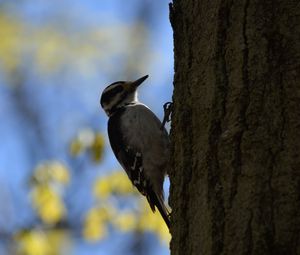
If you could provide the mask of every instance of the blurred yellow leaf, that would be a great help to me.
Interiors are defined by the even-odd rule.
[[[25,255],[47,255],[51,254],[51,244],[49,243],[47,238],[42,231],[36,230],[32,230],[32,231],[24,233],[17,238],[19,242],[21,252]]]
[[[119,212],[115,213],[115,217],[108,218],[117,229],[124,232],[133,231],[137,229],[143,232],[148,231],[158,235],[159,239],[166,243],[170,241],[171,236],[170,236],[168,228],[165,223],[158,211],[155,213],[152,212],[145,198],[138,197],[141,198],[139,216],[136,215],[136,211]],[[122,195],[128,195],[137,194],[127,176],[123,171],[116,171],[106,176],[100,177],[95,181],[93,191],[95,197],[101,200],[107,200],[110,196],[115,194]],[[93,214],[94,220],[96,222],[98,221],[94,219],[100,220],[100,213],[96,209],[93,211],[91,211],[89,216],[91,219]],[[92,229],[97,234],[99,230],[93,229],[92,225],[90,230],[93,234]]]
[[[117,194],[120,195],[128,195],[137,194],[132,184],[129,180],[128,177],[124,171],[115,171],[109,174],[110,175],[100,177],[95,181],[93,189],[93,193],[96,198],[101,199],[106,199],[111,195]]]
[[[83,233],[84,238],[89,241],[97,241],[105,237],[107,233],[106,221],[108,216],[105,214],[108,213],[100,209],[96,208],[91,208],[86,215],[84,222]]]
[[[118,229],[124,232],[133,231],[135,228],[136,230],[136,223],[137,223],[136,219],[136,215],[132,212],[127,212],[125,213],[121,213],[116,216],[113,222],[114,226]]]
[[[58,161],[45,161],[37,166],[34,171],[34,176],[38,183],[47,183],[52,181],[57,182],[62,184],[66,184],[69,182],[70,178],[69,171],[67,167],[62,163]]]
[[[65,165],[57,161],[53,161],[50,165],[49,168],[50,166],[49,172],[50,170],[50,174],[53,180],[63,184],[65,184],[69,183],[70,179],[69,171],[68,170]]]
[[[143,231],[149,231],[154,233],[158,235],[159,239],[160,240],[168,244],[171,239],[171,236],[169,232],[169,230],[159,212],[157,211],[153,213],[150,208],[146,201],[143,201],[141,206],[142,208],[140,218],[138,224],[138,228]]]
[[[10,72],[14,71],[21,61],[22,41],[21,39],[22,35],[22,24],[19,20],[11,18],[2,13],[0,15],[0,39],[1,37],[0,44],[0,62],[1,66],[5,71]]]
[[[64,44],[65,46],[64,36],[57,30],[48,27],[44,27],[43,31],[39,31],[38,34],[39,37],[37,41],[39,44],[36,51],[35,57],[35,61],[39,69],[42,73],[53,72],[59,69],[64,62]]]
[[[85,148],[91,147],[95,139],[95,133],[92,129],[88,128],[81,129],[77,136],[77,138]]]
[[[93,193],[96,198],[105,199],[109,197],[112,193],[112,188],[111,184],[107,178],[99,178],[95,181],[93,189]]]
[[[86,128],[81,130],[75,138],[71,141],[69,149],[71,155],[76,156],[85,151],[88,150],[94,162],[99,162],[102,160],[104,151],[105,144],[105,140],[103,134],[96,132],[89,128]]]
[[[97,28],[79,29],[71,33],[66,33],[67,24],[59,26],[49,23],[45,23],[41,26],[32,24],[23,19],[19,16],[11,14],[10,16],[0,13],[0,63],[5,72],[10,72],[14,71],[23,63],[28,63],[30,60],[34,70],[44,75],[60,71],[64,68],[73,68],[77,71],[80,71],[82,75],[95,73],[99,70],[95,67],[101,64],[101,68],[104,73],[109,72],[113,69],[115,56],[121,56],[125,58],[128,66],[132,73],[139,72],[145,69],[146,64],[153,54],[147,54],[145,48],[147,45],[147,29],[144,24],[140,23],[133,28],[131,24],[118,23],[111,26],[102,26]],[[117,34],[122,38],[123,43],[120,45],[119,41],[114,39]],[[132,54],[138,48],[143,54],[143,58],[138,54]]]
[[[84,148],[82,144],[79,139],[76,138],[72,140],[69,148],[70,152],[71,155],[74,156],[78,156],[82,151],[83,153]]]
[[[110,180],[108,180],[111,184],[113,188],[113,192],[119,194],[124,195],[133,194],[137,194],[136,190],[135,189],[129,179],[126,173],[122,170],[118,171],[116,171],[111,174],[108,178]]]
[[[34,188],[34,189],[32,193],[32,200],[33,204],[42,220],[46,223],[50,224],[54,224],[60,221],[64,216],[66,212],[66,210],[62,201],[59,195],[48,185],[39,185]]]
[[[18,249],[19,253],[17,254],[28,255],[55,255],[62,254],[60,253],[63,244],[64,248],[65,252],[69,241],[69,232],[65,230],[58,229],[50,230],[41,230],[33,229],[29,231],[21,231],[16,234],[14,238],[18,245]]]
[[[103,135],[99,133],[96,133],[92,144],[91,146],[91,150],[93,158],[94,161],[98,162],[102,160],[104,150],[105,142]]]
[[[158,235],[159,239],[162,243],[168,244],[171,240],[171,235],[167,226],[166,226],[164,221],[162,220],[163,221],[158,227],[156,231],[157,235]]]
[[[95,138],[94,131],[89,128],[85,128],[84,130],[83,128],[71,142],[70,147],[70,151],[71,155],[76,156],[83,152],[91,146]]]

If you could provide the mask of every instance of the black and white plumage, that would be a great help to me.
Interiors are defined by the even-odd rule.
[[[100,101],[102,107],[109,117],[108,124],[108,134],[110,143],[113,151],[119,162],[126,172],[129,178],[138,191],[146,197],[152,210],[158,209],[166,223],[168,227],[170,226],[169,213],[164,203],[163,188],[164,177],[168,171],[169,163],[169,139],[167,131],[161,126],[161,122],[151,110],[145,105],[139,102],[137,98],[137,87],[149,76],[145,76],[133,82],[127,82],[121,81],[113,83],[104,89]]]

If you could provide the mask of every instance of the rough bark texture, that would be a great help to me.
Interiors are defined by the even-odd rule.
[[[175,76],[174,81],[174,108],[171,133],[173,142],[173,169],[170,174],[171,184],[170,204],[173,210],[171,231],[173,236],[171,243],[171,255],[218,255],[222,254],[247,255],[253,254],[288,255],[300,255],[300,80],[300,0],[174,0],[170,6],[170,18],[174,32]]]

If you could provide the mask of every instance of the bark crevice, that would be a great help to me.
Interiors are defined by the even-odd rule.
[[[241,99],[240,100],[240,109],[239,118],[238,131],[235,135],[234,150],[233,171],[231,184],[231,188],[229,202],[229,208],[232,208],[235,197],[237,193],[238,185],[238,177],[240,176],[242,169],[242,152],[241,147],[243,139],[243,135],[247,128],[246,114],[248,106],[250,101],[249,96],[249,72],[248,68],[249,56],[249,49],[247,31],[247,20],[248,16],[249,0],[245,0],[243,12],[242,27],[242,32],[244,47],[243,51],[242,74],[243,87],[242,87],[240,95]]]

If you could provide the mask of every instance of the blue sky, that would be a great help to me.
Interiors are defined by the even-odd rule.
[[[87,65],[85,73],[77,66],[70,68],[73,64],[66,62],[65,66],[54,73],[40,74],[32,63],[30,53],[24,54],[20,70],[23,82],[21,91],[16,91],[7,74],[0,68],[0,140],[0,182],[1,188],[0,203],[5,206],[0,207],[0,229],[10,232],[36,219],[28,199],[28,179],[34,167],[43,160],[59,159],[68,165],[72,171],[73,180],[66,193],[68,205],[73,209],[71,217],[81,217],[93,202],[90,188],[94,179],[108,171],[120,168],[109,147],[106,148],[104,160],[98,165],[84,157],[80,158],[80,164],[84,169],[77,170],[68,152],[68,144],[80,129],[88,127],[106,134],[106,117],[99,105],[100,93],[107,85],[117,80],[135,79],[146,74],[151,75],[139,91],[140,100],[146,104],[161,118],[163,114],[162,104],[172,100],[173,58],[172,31],[168,18],[168,1],[108,0],[80,0],[76,1],[66,0],[36,0],[1,2],[5,4],[3,10],[10,16],[19,18],[24,23],[25,31],[46,26],[60,27],[65,34],[75,38],[84,31],[121,26],[132,26],[141,21],[147,29],[143,47],[135,49],[134,38],[131,38],[131,45],[126,45],[126,52],[136,56],[131,61],[132,70],[127,68],[126,57],[115,52],[108,53],[107,62],[97,59]],[[111,245],[111,239],[92,245],[79,238],[72,248],[73,254],[79,255],[95,253],[100,254],[118,254],[115,247]],[[167,247],[163,246],[154,236],[149,234],[147,238],[152,254],[169,254]],[[118,47],[124,51],[124,42],[128,39],[125,34],[111,34],[109,44],[117,45],[112,49],[118,52]],[[115,232],[111,236],[116,244],[124,242],[124,238],[132,238]],[[29,48],[37,42],[29,39]]]

